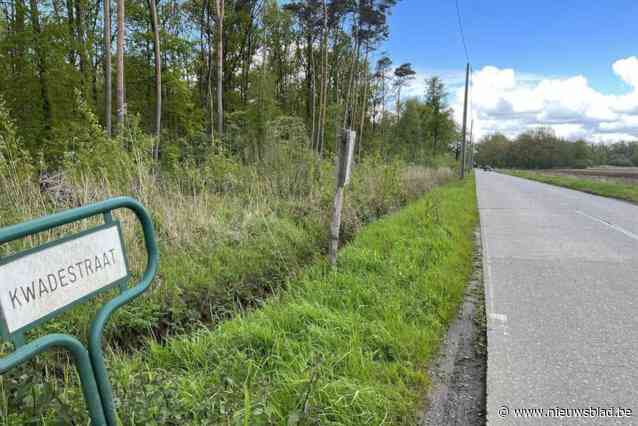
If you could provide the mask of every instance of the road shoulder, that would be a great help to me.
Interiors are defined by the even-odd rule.
[[[473,273],[465,291],[463,303],[455,320],[450,326],[436,361],[431,364],[429,374],[432,380],[431,390],[425,401],[425,407],[418,420],[421,426],[468,425],[478,425],[485,424],[486,386],[486,364],[487,360],[482,252],[480,229],[476,230],[475,237],[476,246],[473,259]]]

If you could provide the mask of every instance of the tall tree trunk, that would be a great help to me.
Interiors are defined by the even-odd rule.
[[[117,36],[116,59],[116,100],[118,132],[121,133],[123,129],[126,115],[125,89],[124,84],[124,47],[125,25],[125,0],[117,0]]]
[[[401,98],[401,85],[399,85],[397,91],[396,113],[397,117],[397,123],[398,123],[400,116]]]
[[[83,97],[88,98],[87,93],[87,88],[90,78],[89,74],[90,68],[89,57],[86,42],[87,29],[86,24],[85,13],[87,6],[83,0],[75,0],[76,20],[76,35],[78,50],[80,61],[81,91],[82,90]]]
[[[218,55],[217,68],[217,83],[218,129],[219,137],[223,139],[224,133],[224,125],[223,120],[224,116],[223,105],[223,60],[224,56],[223,47],[223,30],[224,14],[225,0],[216,0],[217,23],[218,29],[218,44],[217,51]]]
[[[205,107],[206,103],[206,97],[205,92],[206,88],[204,84],[206,80],[206,57],[205,38],[207,25],[206,16],[207,5],[208,1],[204,0],[202,3],[201,13],[199,21],[200,30],[199,33],[199,37],[201,61],[201,67],[199,68],[198,85],[200,100],[202,107]]]
[[[352,36],[355,41],[355,47],[353,48],[352,63],[349,74],[348,81],[344,114],[343,128],[350,128],[353,120],[352,113],[353,115],[353,106],[352,102],[356,73],[360,54],[359,31],[357,25],[354,25],[352,32]]]
[[[76,30],[74,14],[75,9],[73,0],[66,0],[67,16],[68,29],[70,38],[69,41],[70,49],[69,47],[68,57],[69,63],[73,66],[75,66],[76,60],[76,51],[74,42],[75,38]]]
[[[369,85],[368,78],[368,64],[369,48],[366,46],[366,50],[363,73],[363,98],[362,102],[361,111],[360,125],[358,137],[359,142],[357,145],[357,154],[359,160],[361,156],[361,150],[362,146],[363,138],[364,125],[367,111],[368,103],[368,89]]]
[[[328,12],[326,0],[322,0],[323,11],[322,52],[321,84],[320,93],[319,129],[318,142],[318,150],[320,155],[322,154],[324,145],[326,120],[328,76],[327,77],[328,63]]]
[[[108,137],[111,137],[112,133],[112,70],[111,39],[111,23],[110,0],[104,0],[104,65],[105,87],[104,91],[105,95],[105,126]]]
[[[214,144],[214,100],[213,96],[212,75],[212,68],[208,74],[208,105],[209,113],[210,129],[210,133],[209,133],[211,145]]]
[[[310,79],[310,86],[309,101],[311,109],[311,121],[312,125],[311,130],[311,149],[318,149],[318,145],[317,143],[318,137],[316,133],[317,125],[316,127],[317,117],[317,95],[316,97],[317,92],[316,83],[317,79],[316,64],[315,56],[312,47],[312,42],[309,36],[308,40],[309,44],[308,51],[309,56],[308,59],[312,70],[309,77]]]
[[[52,119],[49,95],[48,90],[48,73],[45,50],[43,46],[44,40],[43,40],[38,7],[37,0],[30,0],[30,10],[31,21],[35,38],[35,49],[39,82],[40,84],[40,91],[42,99],[42,107],[45,131],[48,134],[52,126]]]
[[[16,39],[14,46],[14,60],[13,69],[15,73],[20,79],[23,78],[24,60],[24,54],[25,48],[23,40],[25,25],[26,8],[23,0],[15,0],[15,16],[13,28],[14,36]]]
[[[206,9],[206,23],[207,45],[208,52],[207,53],[207,101],[209,116],[209,132],[211,147],[214,143],[214,131],[215,133],[214,113],[213,78],[214,50],[213,51],[214,37],[212,29],[211,9],[210,2],[207,0],[204,5]]]
[[[259,117],[259,135],[257,139],[256,161],[262,161],[265,157],[265,134],[266,134],[265,100],[266,95],[265,90],[265,81],[267,77],[268,61],[268,48],[264,46],[263,53],[263,57],[261,71],[261,81],[259,87],[260,112]]]
[[[312,44],[313,42],[312,35],[309,28],[305,28],[305,49],[306,53],[305,68],[305,80],[307,93],[306,94],[306,120],[311,118],[312,128],[310,145],[314,149],[315,136],[314,131],[315,108],[314,101],[315,103],[314,94],[314,63],[312,49]]]
[[[156,101],[155,106],[155,135],[156,139],[153,154],[155,160],[159,160],[159,149],[161,130],[162,97],[161,57],[160,48],[159,22],[157,13],[156,0],[148,0],[148,3],[151,15],[151,24],[154,35],[155,76]]]
[[[14,19],[11,29],[13,40],[11,44],[11,72],[14,76],[14,83],[17,90],[16,93],[18,100],[29,95],[29,91],[28,86],[24,83],[30,78],[25,71],[26,65],[25,52],[28,44],[25,41],[25,22],[28,10],[23,0],[15,0]],[[13,112],[17,121],[32,116],[31,106],[25,102],[18,102],[13,104]],[[3,12],[8,17],[12,16],[8,6]]]
[[[359,107],[360,105],[359,100],[362,95],[363,87],[361,81],[365,74],[363,69],[364,65],[360,58],[361,44],[357,53],[356,59],[356,65],[354,69],[354,76],[352,90],[352,98],[351,102],[352,114],[351,120],[352,122],[351,126],[353,130],[358,127],[357,122],[359,115]],[[368,49],[366,44],[366,53]]]
[[[385,114],[386,94],[386,82],[385,69],[383,69],[382,74],[382,94],[381,115],[381,121],[382,139],[385,135],[385,127],[383,122]]]

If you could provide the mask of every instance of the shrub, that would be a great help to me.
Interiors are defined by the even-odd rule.
[[[176,334],[189,333],[201,327],[213,328],[222,321],[266,302],[268,298],[286,288],[305,266],[324,255],[327,244],[327,229],[334,192],[334,160],[329,158],[322,159],[303,145],[283,139],[270,147],[279,153],[252,165],[243,165],[235,156],[210,149],[201,159],[176,157],[168,168],[153,162],[150,156],[151,139],[141,134],[134,117],[125,132],[115,140],[107,140],[96,126],[57,133],[72,148],[59,169],[72,193],[71,199],[49,197],[41,191],[29,159],[17,148],[19,144],[9,120],[0,120],[0,153],[6,158],[21,158],[0,163],[0,227],[59,210],[120,195],[129,195],[140,200],[151,211],[156,228],[162,258],[159,275],[151,291],[119,311],[105,331],[111,349],[128,351],[146,348],[150,336],[160,342]],[[347,242],[366,224],[405,205],[436,185],[452,179],[453,175],[448,169],[426,170],[414,167],[407,173],[403,162],[383,162],[380,157],[371,157],[354,166],[352,184],[346,192],[343,220],[343,243]],[[84,337],[91,318],[103,299],[74,308],[61,317],[39,328],[35,334],[59,331]],[[62,354],[48,354],[30,368],[34,384],[26,388],[56,386],[69,379],[68,361]],[[132,272],[142,270],[145,254],[134,215],[119,211],[116,216],[122,223]],[[90,224],[72,224],[59,231],[43,234],[23,243],[35,246],[61,233],[74,233]],[[0,382],[0,412],[15,416],[24,403],[20,398],[3,399]],[[50,409],[59,402],[51,401],[36,409],[33,418]],[[19,381],[20,370],[4,376],[7,381]],[[23,162],[25,166],[17,174],[6,166]],[[2,247],[2,255],[21,247]],[[105,144],[94,147],[93,137]],[[0,346],[0,355],[12,349]]]
[[[620,167],[632,167],[633,165],[632,161],[629,159],[625,157],[615,157],[611,159],[610,159],[608,163],[608,165]]]
[[[592,162],[590,160],[584,159],[578,159],[580,160],[575,160],[571,166],[572,168],[579,169],[585,169],[592,166]]]

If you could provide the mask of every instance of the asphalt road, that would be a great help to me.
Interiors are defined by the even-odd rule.
[[[484,256],[488,345],[487,396],[487,417],[489,425],[516,424],[638,424],[638,206],[623,202],[491,172],[476,172]],[[542,417],[518,417],[516,409],[554,409],[554,414],[544,410]],[[632,417],[608,417],[620,414],[611,408],[632,409]],[[558,409],[588,409],[577,413]],[[562,413],[565,417],[544,417]]]

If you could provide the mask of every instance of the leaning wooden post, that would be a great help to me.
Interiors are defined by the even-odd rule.
[[[337,253],[339,246],[339,238],[341,222],[341,215],[343,204],[344,187],[349,183],[351,174],[353,156],[356,137],[356,132],[348,129],[343,129],[339,141],[337,161],[337,176],[336,191],[333,205],[332,218],[330,226],[329,258],[331,265],[336,266],[337,257]]]

